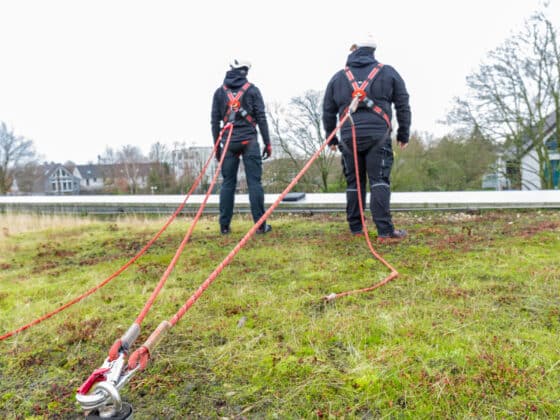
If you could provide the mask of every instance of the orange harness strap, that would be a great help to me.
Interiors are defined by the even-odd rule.
[[[252,84],[247,81],[235,95],[233,93],[229,87],[223,84],[223,88],[228,98],[228,108],[225,115],[223,120],[225,125],[231,119],[235,119],[235,114],[238,113],[251,124],[255,127],[256,123],[249,113],[241,107],[241,103],[240,101],[242,97]]]
[[[352,98],[358,97],[361,103],[362,102],[376,114],[383,118],[389,129],[391,128],[391,122],[387,113],[370,98],[366,94],[365,90],[370,83],[372,83],[384,65],[382,63],[378,63],[372,70],[365,81],[359,86],[349,67],[346,67],[344,71],[353,89]]]

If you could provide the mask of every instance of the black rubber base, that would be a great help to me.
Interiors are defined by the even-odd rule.
[[[110,420],[119,420],[132,419],[132,415],[133,411],[131,405],[125,402],[122,403],[123,406],[121,410],[112,417],[108,418]],[[99,411],[96,409],[86,416],[86,420],[107,420],[107,418],[103,418],[99,416]]]
[[[290,192],[286,194],[282,201],[299,201],[299,200],[304,198],[305,197],[305,193],[303,192]]]

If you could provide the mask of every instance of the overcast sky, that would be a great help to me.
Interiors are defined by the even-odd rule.
[[[210,112],[212,95],[222,81],[231,59],[237,57],[249,59],[253,64],[248,79],[260,88],[266,103],[285,103],[309,89],[324,90],[331,76],[344,65],[350,45],[364,32],[372,32],[378,40],[377,58],[382,62],[394,66],[404,79],[410,92],[413,121],[412,130],[442,135],[448,130],[436,122],[446,116],[454,97],[465,92],[465,77],[477,68],[488,52],[499,45],[522,25],[532,12],[540,8],[541,0],[472,0],[310,1],[298,0],[268,1],[232,1],[52,0],[0,0],[0,119],[18,134],[32,139],[43,159],[63,162],[70,159],[79,164],[95,161],[107,146],[138,145],[146,155],[153,142],[211,145]],[[547,14],[553,22],[560,22],[560,0],[552,0]]]

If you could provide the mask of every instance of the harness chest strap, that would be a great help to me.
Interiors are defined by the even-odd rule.
[[[241,88],[235,96],[228,86],[224,85],[223,84],[223,88],[228,98],[228,107],[225,114],[223,120],[226,124],[231,118],[235,118],[235,114],[233,116],[232,113],[238,113],[239,112],[242,117],[255,127],[256,123],[252,117],[248,112],[241,107],[241,103],[240,101],[242,97],[252,84],[247,81]]]
[[[359,96],[360,102],[364,102],[365,105],[382,118],[386,123],[389,129],[391,128],[391,123],[388,114],[370,98],[366,94],[365,90],[370,83],[372,83],[375,78],[383,67],[383,63],[378,63],[371,71],[365,81],[359,86],[354,76],[349,67],[344,68],[345,74],[353,89],[352,98]]]

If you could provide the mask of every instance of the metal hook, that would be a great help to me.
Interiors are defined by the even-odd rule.
[[[96,377],[103,377],[104,380],[95,382],[96,378],[92,381],[91,376],[84,383],[76,395],[77,401],[86,413],[99,408],[100,416],[104,418],[109,418],[122,409],[122,402],[119,391],[130,379],[138,369],[138,367],[131,370],[125,367],[125,353],[121,352],[118,358],[111,362],[108,357],[100,369],[96,370],[93,375],[101,369],[108,369],[100,375],[98,373]]]

